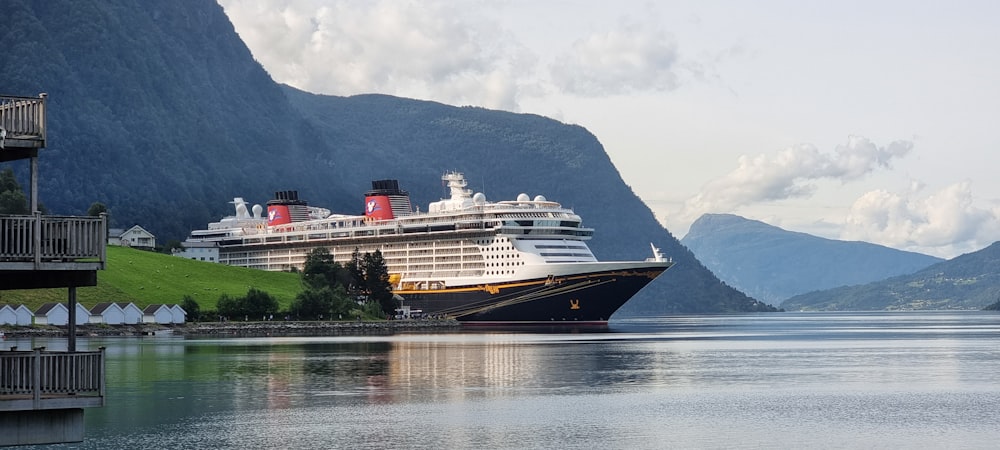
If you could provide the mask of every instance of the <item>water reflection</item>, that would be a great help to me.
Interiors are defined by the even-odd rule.
[[[881,314],[862,313],[648,318],[614,323],[606,329],[545,333],[490,329],[471,332],[362,337],[207,339],[170,337],[86,339],[77,342],[81,348],[107,347],[108,406],[86,412],[88,448],[127,448],[162,441],[178,447],[290,447],[311,448],[482,447],[639,448],[725,446],[737,441],[766,446],[826,446],[840,438],[845,446],[992,442],[1000,436],[985,423],[1000,406],[1000,389],[993,378],[1000,366],[1000,315],[959,313]],[[941,440],[913,440],[929,422]]]

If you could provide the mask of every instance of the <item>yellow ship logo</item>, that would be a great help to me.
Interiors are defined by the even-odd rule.
[[[571,310],[576,310],[580,309],[579,303],[579,299],[570,299],[569,301]]]

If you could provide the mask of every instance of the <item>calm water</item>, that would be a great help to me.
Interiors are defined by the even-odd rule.
[[[538,333],[521,331],[399,335],[390,337],[262,338],[206,340],[165,337],[88,339],[77,342],[81,350],[107,346],[108,407],[86,410],[86,441],[69,447],[104,449],[165,448],[468,448],[513,449],[536,448],[995,448],[1000,439],[1000,314],[946,313],[777,314],[745,316],[683,316],[614,322],[607,332]],[[60,341],[7,341],[0,347],[42,345],[58,349]]]

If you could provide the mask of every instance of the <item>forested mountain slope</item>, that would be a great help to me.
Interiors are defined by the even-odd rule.
[[[982,309],[1000,300],[1000,242],[995,242],[987,248],[960,256],[931,266],[912,274],[900,276],[877,282],[808,293],[793,297],[781,304],[788,310],[957,310]]]
[[[421,208],[444,195],[439,178],[445,170],[464,171],[472,188],[495,200],[514,198],[518,193],[540,194],[575,209],[596,232],[592,247],[600,259],[642,259],[649,255],[651,241],[678,263],[622,310],[624,314],[771,310],[720,282],[664,228],[621,178],[598,140],[585,129],[542,117],[376,95],[341,97],[314,95],[276,84],[253,58],[218,4],[199,0],[140,2],[125,0],[44,1],[4,0],[5,24],[0,33],[0,92],[13,95],[49,94],[49,147],[42,151],[40,197],[52,213],[81,214],[95,200],[107,204],[116,227],[139,223],[156,234],[159,241],[182,238],[187,232],[229,213],[234,195],[262,204],[277,190],[296,190],[309,203],[348,213],[361,213],[364,192],[372,179],[397,178]],[[26,163],[14,167],[25,175]]]

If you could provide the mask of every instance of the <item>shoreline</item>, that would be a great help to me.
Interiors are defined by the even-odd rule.
[[[164,335],[175,335],[187,337],[205,337],[328,336],[355,335],[390,335],[398,332],[413,331],[456,331],[461,329],[461,324],[454,320],[396,320],[375,322],[369,321],[276,321],[254,322],[191,322],[183,324],[125,324],[121,325],[91,324],[78,325],[76,329],[76,337],[127,337]],[[58,337],[67,335],[67,326],[33,325],[35,326],[10,326],[0,327],[0,331],[7,338],[42,337]]]

